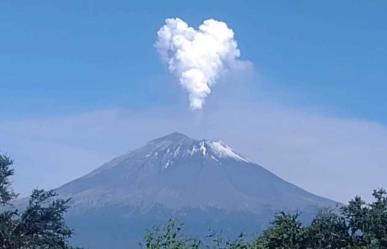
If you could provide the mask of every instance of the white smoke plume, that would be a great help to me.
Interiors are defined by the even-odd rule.
[[[189,94],[190,105],[192,110],[202,109],[206,98],[211,92],[211,88],[215,83],[221,73],[238,61],[240,54],[237,43],[234,39],[234,32],[223,22],[211,19],[206,20],[201,24],[197,30],[191,27],[185,22],[178,18],[170,19],[166,19],[165,24],[157,33],[158,37],[157,41],[155,45],[164,61],[168,64],[168,68],[170,72],[177,76],[181,85]]]

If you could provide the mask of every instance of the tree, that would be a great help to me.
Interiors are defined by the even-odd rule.
[[[359,197],[355,197],[355,199],[349,202],[348,206],[343,208],[343,215],[345,216],[350,227],[351,239],[352,237],[351,245],[356,246],[365,246],[368,248],[374,248],[383,249],[387,248],[387,195],[386,191],[382,189],[378,189],[373,192],[374,202],[367,204]]]
[[[349,246],[355,247],[366,246],[369,242],[365,233],[368,229],[368,208],[365,202],[357,195],[353,200],[350,201],[348,205],[342,208],[342,214],[346,220],[349,227],[348,230],[350,237]]]
[[[10,186],[10,182],[9,177],[13,175],[14,174],[14,170],[10,167],[13,163],[11,159],[9,157],[0,154],[0,205],[4,205],[6,204],[14,198],[16,197],[16,195],[13,191]]]
[[[64,221],[64,215],[68,208],[68,204],[69,200],[64,200],[60,198],[52,191],[34,190],[29,199],[27,206],[23,212],[20,212],[11,205],[10,203],[16,196],[11,189],[9,177],[13,175],[14,171],[11,167],[13,163],[7,156],[0,155],[0,194],[2,210],[0,214],[0,248],[7,249],[67,249],[74,248],[69,245],[68,241],[72,234],[72,232],[66,225]]]
[[[156,227],[152,230],[146,232],[145,239],[145,245],[142,245],[147,249],[200,249],[200,242],[196,240],[184,237],[181,233],[182,225],[171,219],[166,225]]]
[[[380,248],[387,248],[387,193],[384,189],[374,190],[373,194],[375,201],[369,205],[368,216],[368,224],[367,228],[369,228],[364,232],[370,237],[370,243],[374,246]]]
[[[257,244],[257,248],[280,249],[300,249],[305,248],[304,229],[302,225],[298,220],[299,214],[287,214],[282,212],[275,217],[271,227],[264,232],[262,237]]]
[[[349,228],[344,218],[338,214],[330,210],[326,210],[320,212],[313,220],[311,224],[306,228],[306,244],[308,248],[319,249],[330,249],[328,248],[337,249],[344,248],[348,244],[349,238],[349,234],[348,232]]]

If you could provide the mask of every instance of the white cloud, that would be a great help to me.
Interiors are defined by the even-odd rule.
[[[234,38],[234,32],[223,22],[210,19],[204,21],[197,30],[191,27],[185,22],[177,17],[173,19],[166,19],[166,23],[158,32],[158,38],[155,45],[164,61],[168,64],[169,71],[177,76],[182,87],[188,92],[190,104],[192,110],[202,109],[206,98],[211,92],[211,88],[216,82],[222,72],[234,65],[243,65],[237,62],[240,54],[237,44]]]

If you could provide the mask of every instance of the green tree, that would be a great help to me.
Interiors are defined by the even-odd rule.
[[[370,243],[367,241],[367,237],[364,232],[368,230],[368,208],[365,202],[357,195],[353,200],[350,201],[348,205],[342,208],[342,214],[346,220],[349,227],[348,230],[350,237],[350,241],[348,242],[349,246],[354,247],[365,246]]]
[[[188,238],[187,238],[181,234],[182,225],[178,223],[174,220],[170,220],[166,225],[156,227],[152,230],[147,231],[144,239],[146,244],[142,246],[147,249],[196,249],[200,248],[200,241]]]
[[[348,206],[344,207],[343,212],[350,226],[351,238],[352,238],[351,245],[356,246],[365,246],[368,248],[374,248],[383,249],[387,248],[387,194],[385,190],[381,189],[373,191],[374,202],[368,204],[362,201],[360,197],[355,197],[355,199],[349,202]]]
[[[256,244],[256,248],[281,249],[299,249],[306,248],[305,243],[304,233],[304,229],[302,225],[298,220],[299,214],[287,214],[282,212],[275,217],[271,227],[264,232],[262,238],[260,238]]]
[[[68,208],[68,200],[64,200],[58,197],[53,191],[34,190],[24,211],[20,212],[11,205],[10,203],[16,196],[11,189],[9,177],[13,176],[12,161],[7,156],[0,155],[0,189],[1,207],[3,211],[0,214],[0,248],[5,249],[67,249],[74,248],[69,245],[68,241],[71,236],[72,232],[66,225],[64,221],[64,215]]]
[[[330,210],[325,210],[327,211],[322,211],[315,217],[310,225],[306,229],[306,244],[308,248],[319,249],[337,249],[344,248],[347,246],[349,239],[349,234],[348,232],[349,228],[344,218],[338,214]]]
[[[384,189],[374,190],[373,194],[375,201],[369,205],[368,216],[368,223],[367,230],[364,231],[369,238],[369,240],[372,246],[380,248],[387,248],[387,194]]]
[[[6,204],[14,198],[16,197],[16,195],[11,188],[10,183],[9,177],[13,175],[14,174],[14,170],[10,167],[13,163],[11,159],[9,157],[0,154],[0,205],[4,205]]]

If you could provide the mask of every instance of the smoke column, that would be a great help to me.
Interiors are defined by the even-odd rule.
[[[206,20],[196,29],[191,27],[185,22],[178,18],[170,18],[165,20],[165,24],[157,33],[158,37],[155,46],[163,60],[168,66],[169,71],[177,77],[181,86],[188,92],[191,110],[198,110],[202,109],[206,98],[211,92],[211,88],[216,82],[221,73],[231,67],[238,60],[240,53],[237,43],[234,39],[234,32],[223,22],[210,19]]]

